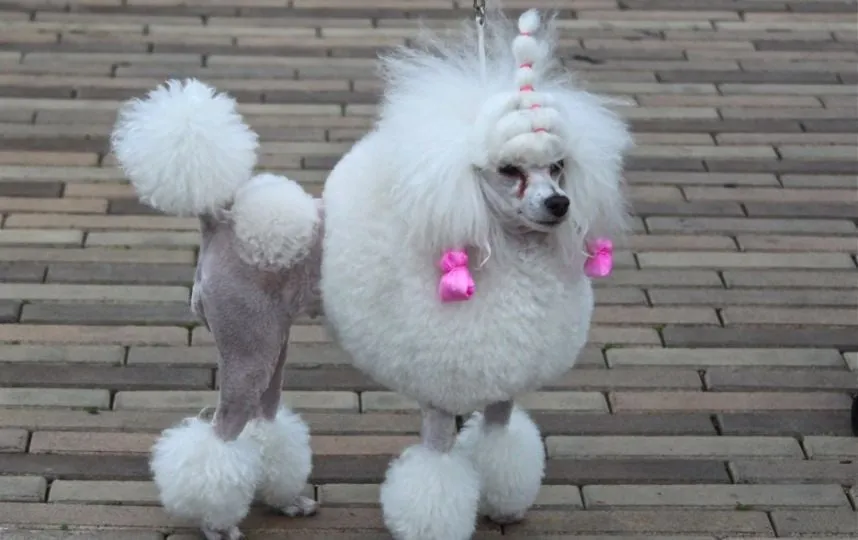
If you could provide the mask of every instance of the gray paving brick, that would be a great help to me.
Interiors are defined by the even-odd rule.
[[[759,305],[764,306],[782,305],[789,306],[858,306],[858,290],[851,292],[823,289],[735,289],[731,290],[721,289],[678,289],[649,289],[647,293],[653,305],[690,305],[701,304],[720,307],[733,306]]]
[[[47,485],[45,478],[38,476],[11,476],[9,477],[0,477],[0,501],[5,502],[41,502],[45,500]]]
[[[708,390],[719,391],[741,391],[756,390],[769,391],[779,389],[793,391],[842,391],[847,392],[855,389],[858,379],[848,372],[837,370],[823,371],[807,369],[713,368],[707,370],[704,379]]]
[[[192,313],[188,304],[178,302],[151,304],[55,303],[40,302],[27,304],[22,311],[20,320],[24,323],[64,323],[75,322],[93,325],[174,325],[189,326],[202,324],[197,316]]]
[[[550,511],[533,511],[526,522],[509,527],[508,531],[514,534],[553,533],[568,531],[583,533],[613,534],[622,533],[674,533],[681,532],[694,533],[747,534],[771,534],[772,530],[767,516],[764,512],[752,511],[742,512],[732,511],[691,511],[669,510],[648,511],[644,510],[592,510],[586,512]]]
[[[815,484],[827,484],[831,483],[849,486],[855,485],[858,480],[858,462],[782,460],[756,460],[739,459],[730,461],[730,470],[737,483],[788,484],[798,483]]]
[[[43,364],[21,363],[7,366],[0,372],[0,386],[12,387],[61,388],[105,388],[113,390],[133,390],[183,388],[181,389],[207,389],[212,387],[212,373],[210,369],[200,368],[181,368],[161,366],[94,366],[88,365],[62,366],[51,366],[48,370]]]
[[[125,348],[113,346],[77,346],[17,345],[0,345],[0,362],[11,363],[49,364],[54,363],[122,365],[125,355]]]
[[[724,233],[757,232],[764,231],[768,232],[805,234],[810,233],[833,234],[850,234],[856,232],[854,223],[848,220],[825,219],[819,220],[786,219],[764,218],[697,218],[654,217],[646,219],[647,225],[652,232],[673,232],[690,233],[715,232]]]
[[[675,326],[669,325],[661,331],[666,343],[669,347],[712,347],[716,346],[731,347],[807,347],[811,348],[830,347],[849,349],[858,349],[858,336],[853,329],[844,327],[805,327],[793,325],[748,325],[729,328],[720,328],[708,326]]]
[[[672,349],[630,348],[612,349],[606,352],[608,362],[611,367],[630,366],[660,366],[705,368],[718,366],[767,367],[802,367],[843,368],[843,362],[836,349],[747,348],[714,348],[676,348]]]
[[[13,323],[18,321],[21,310],[21,304],[22,303],[8,300],[0,300],[0,323]]]
[[[785,485],[763,486],[750,485],[688,486],[663,485],[653,486],[591,486],[583,486],[582,492],[586,506],[594,509],[617,508],[678,507],[698,507],[713,509],[771,510],[781,508],[821,507],[848,508],[849,502],[840,486],[836,485]]]
[[[639,414],[635,413],[610,415],[581,413],[572,415],[562,412],[552,412],[532,411],[531,414],[544,436],[555,435],[716,435],[715,426],[710,416],[705,414]]]
[[[0,280],[7,282],[41,282],[45,274],[45,266],[37,263],[21,262],[8,262],[4,263],[0,262]]]
[[[729,484],[731,481],[724,462],[719,460],[696,460],[663,458],[653,459],[604,459],[552,458],[546,462],[546,483],[572,483],[580,485],[601,484],[609,485],[640,484]]]
[[[811,459],[818,460],[854,460],[858,459],[858,440],[852,437],[811,436],[813,437],[806,437],[803,442],[806,452]]]
[[[828,412],[810,411],[791,411],[787,412],[772,412],[730,413],[716,415],[721,434],[727,435],[793,436],[800,437],[811,435],[846,436],[851,435],[851,428],[845,415]]]
[[[659,436],[649,437],[643,436],[633,437],[613,436],[593,437],[558,436],[546,438],[546,446],[549,457],[576,457],[580,459],[591,459],[597,457],[652,458],[656,457],[693,458],[702,459],[725,458],[729,456],[744,457],[799,458],[803,456],[802,450],[794,439],[769,437],[705,437],[691,436],[675,437]]]
[[[150,285],[192,285],[194,268],[189,265],[165,265],[106,263],[102,264],[84,263],[59,263],[50,265],[47,274],[47,282],[66,283],[145,284]]]
[[[826,270],[795,270],[785,271],[773,270],[766,270],[725,270],[724,275],[724,280],[728,287],[747,288],[774,287],[781,288],[811,288],[858,289],[858,280],[854,271]]]
[[[62,407],[107,409],[110,405],[110,396],[108,390],[78,389],[15,388],[0,388],[0,406],[15,407]]]
[[[773,411],[815,410],[820,411],[846,411],[851,404],[848,395],[838,392],[788,392],[779,390],[775,392],[754,391],[750,392],[722,392],[652,391],[648,392],[626,391],[615,392],[609,395],[612,410],[627,412],[635,411],[642,412],[722,412]]]
[[[772,513],[772,521],[778,535],[785,536],[807,535],[811,534],[820,535],[845,534],[852,535],[858,534],[858,520],[855,512],[850,509],[843,509],[839,510],[806,510],[776,511]]]

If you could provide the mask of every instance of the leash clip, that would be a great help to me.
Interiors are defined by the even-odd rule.
[[[474,0],[473,6],[475,13],[475,19],[478,26],[483,27],[485,23],[486,17],[486,4],[485,0]]]

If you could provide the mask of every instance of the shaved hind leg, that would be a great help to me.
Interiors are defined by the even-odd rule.
[[[263,473],[258,490],[260,499],[283,514],[292,517],[315,515],[319,504],[314,500],[301,494],[307,486],[307,481],[312,467],[309,428],[299,416],[280,404],[284,366],[287,358],[288,339],[283,342],[275,372],[261,398],[259,418],[251,425],[248,434],[261,442],[263,458]]]
[[[204,283],[197,298],[206,322],[212,333],[220,356],[220,386],[218,403],[211,423],[202,418],[186,419],[183,424],[167,431],[156,446],[153,457],[153,471],[164,506],[170,513],[198,521],[207,540],[236,540],[242,537],[237,525],[246,517],[263,473],[263,455],[259,441],[240,435],[258,412],[262,395],[268,387],[277,367],[282,344],[286,338],[285,319],[281,316],[279,297],[268,294],[236,272]]]

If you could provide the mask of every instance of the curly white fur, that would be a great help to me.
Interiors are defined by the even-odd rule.
[[[312,457],[309,428],[299,415],[282,406],[273,421],[258,419],[248,424],[242,437],[246,436],[257,442],[262,448],[262,472],[256,494],[263,502],[288,514],[294,514],[303,509],[297,508],[299,498],[306,485],[312,469]]]
[[[229,202],[240,185],[249,180],[256,162],[257,136],[243,121],[237,111],[234,99],[194,79],[183,81],[171,80],[150,92],[146,99],[132,99],[121,108],[111,139],[113,150],[121,167],[129,178],[142,201],[164,212],[184,216],[211,213]]]
[[[162,504],[167,511],[177,516],[198,521],[206,528],[213,530],[227,530],[239,523],[248,513],[262,470],[261,454],[259,444],[249,439],[241,439],[225,442],[216,435],[211,425],[198,418],[188,418],[182,424],[165,430],[153,448],[150,465]]]
[[[446,40],[428,33],[418,47],[398,50],[383,59],[383,74],[386,84],[377,132],[388,140],[390,169],[400,171],[389,185],[396,208],[413,244],[438,251],[459,245],[487,246],[497,242],[474,167],[495,167],[504,156],[499,140],[491,140],[501,117],[534,99],[536,91],[560,115],[536,113],[545,117],[527,128],[546,122],[559,129],[560,139],[542,135],[553,147],[528,155],[524,144],[514,145],[509,150],[518,157],[538,159],[558,153],[569,156],[568,173],[574,220],[560,239],[561,248],[577,249],[582,236],[588,232],[595,235],[620,234],[626,227],[626,210],[619,192],[623,154],[632,144],[626,125],[606,106],[609,101],[575,87],[569,73],[562,69],[552,55],[556,38],[550,28],[539,28],[539,14],[533,9],[522,15],[517,29],[498,16],[487,21],[487,78],[481,82],[475,32],[467,28],[459,40]],[[535,85],[535,93],[520,93],[513,80]],[[539,40],[517,34],[521,30],[540,33]],[[534,61],[530,69],[519,69],[520,63]],[[562,149],[553,146],[562,140]]]
[[[320,219],[316,201],[297,183],[283,176],[271,174],[260,174],[239,189],[230,212],[234,223],[234,231],[239,242],[240,254],[246,262],[262,267],[289,267],[293,262],[303,259],[309,251],[319,227]]]
[[[499,523],[510,523],[522,519],[525,513],[534,503],[538,495],[544,475],[545,455],[539,429],[526,412],[517,407],[513,411],[507,426],[486,425],[483,415],[478,413],[467,421],[457,440],[457,444],[470,458],[480,476],[481,482],[481,512]]]
[[[380,499],[385,524],[396,540],[469,540],[474,533],[479,496],[479,478],[475,470],[464,454],[460,452],[442,453],[420,446],[414,446],[407,449],[388,469],[385,481],[381,487]]]
[[[621,171],[624,153],[631,143],[627,127],[598,97],[580,90],[550,56],[541,56],[532,67],[535,92],[520,92],[515,83],[518,66],[511,44],[519,30],[502,20],[488,19],[486,79],[481,81],[475,36],[469,31],[459,41],[428,37],[428,45],[402,50],[384,60],[386,86],[378,124],[335,167],[325,185],[326,230],[321,282],[326,316],[356,366],[383,384],[414,399],[449,412],[464,414],[537,388],[572,367],[587,338],[593,306],[592,285],[583,272],[585,239],[622,232],[627,218]],[[544,236],[515,234],[493,208],[488,181],[510,154],[535,167],[546,167],[559,158],[565,159],[564,190],[571,201],[567,219]],[[469,301],[446,305],[437,298],[437,260],[445,250],[465,246],[472,250],[473,272],[477,293]],[[552,50],[553,35],[540,27],[538,37],[546,51]],[[550,122],[550,134],[530,132],[542,121]],[[541,109],[521,111],[527,100],[540,99]]]

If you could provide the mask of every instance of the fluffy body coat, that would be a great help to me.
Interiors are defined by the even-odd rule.
[[[476,41],[470,33],[448,43],[439,39],[424,48],[407,50],[385,60],[386,86],[378,125],[337,164],[327,181],[323,195],[328,216],[321,276],[325,311],[334,333],[359,367],[384,384],[427,405],[460,415],[532,390],[571,368],[587,338],[594,301],[590,280],[584,273],[585,242],[589,237],[622,231],[626,216],[621,187],[622,154],[631,142],[625,125],[594,96],[575,88],[550,57],[551,34],[540,35],[533,71],[527,82],[534,84],[540,96],[522,95],[516,86],[517,66],[512,28],[504,20],[494,20],[487,29],[489,49],[486,80],[480,80]],[[565,161],[562,186],[571,204],[567,220],[545,232],[520,225],[505,205],[512,205],[494,171],[507,163],[536,168],[559,158]],[[477,291],[468,302],[448,304],[439,302],[434,285],[438,280],[437,261],[445,248],[467,247]],[[548,140],[526,139],[517,124],[534,121],[517,113],[522,101],[541,98],[546,103],[538,113],[550,116],[554,136]]]
[[[384,521],[397,540],[467,540],[473,533],[478,512],[502,524],[520,520],[537,497],[544,471],[544,452],[538,428],[525,412],[514,405],[515,397],[538,388],[571,368],[587,339],[594,303],[591,281],[584,271],[590,241],[623,232],[627,215],[621,180],[623,155],[632,142],[626,126],[600,98],[580,90],[552,57],[554,38],[533,9],[519,18],[517,28],[493,12],[486,25],[486,60],[483,74],[475,33],[467,30],[453,38],[427,35],[422,45],[403,49],[383,59],[384,92],[378,122],[335,166],[322,193],[327,215],[321,287],[327,321],[334,336],[361,370],[386,386],[419,402],[423,414],[422,441],[392,462],[380,491]],[[452,250],[466,253],[475,291],[465,301],[450,303],[439,299],[439,259]],[[455,433],[455,416],[475,412],[460,434]]]

